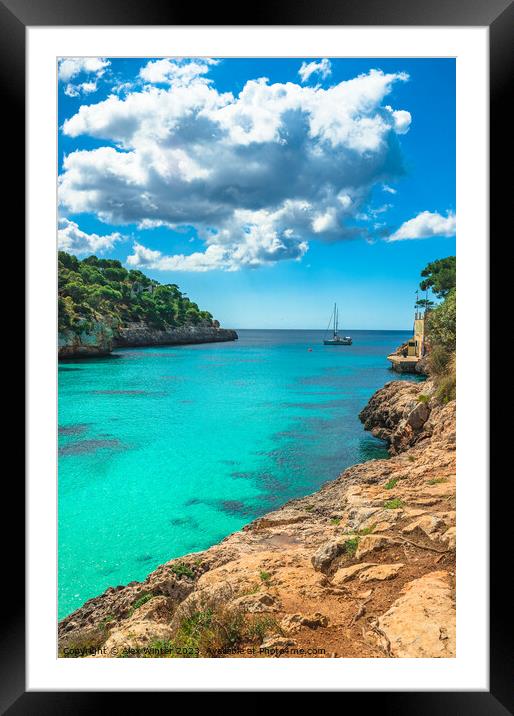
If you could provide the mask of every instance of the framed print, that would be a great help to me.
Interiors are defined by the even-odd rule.
[[[507,510],[489,477],[489,271],[496,268],[488,237],[498,233],[508,200],[495,163],[510,135],[505,114],[512,6],[503,1],[472,9],[464,3],[335,6],[257,8],[252,18],[205,17],[191,25],[190,13],[151,2],[138,6],[7,1],[1,6],[3,94],[20,120],[11,124],[12,148],[26,147],[26,204],[17,185],[9,205],[26,217],[28,432],[26,499],[26,613],[15,612],[2,659],[4,702],[10,713],[54,713],[61,708],[90,709],[104,691],[343,691],[384,701],[393,713],[507,713],[513,704],[506,674],[506,609],[499,571]]]

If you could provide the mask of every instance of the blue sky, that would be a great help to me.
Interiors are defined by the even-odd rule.
[[[80,257],[92,254],[120,259],[127,268],[138,268],[160,282],[173,282],[228,327],[325,328],[334,301],[338,302],[344,329],[406,329],[412,324],[412,308],[420,271],[431,260],[455,254],[455,62],[451,59],[157,59],[66,58],[59,62],[59,245]]]

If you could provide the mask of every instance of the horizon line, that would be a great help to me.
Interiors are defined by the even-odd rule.
[[[291,327],[287,328],[269,327],[265,328],[253,327],[233,327],[226,330],[258,330],[269,331],[273,330],[292,331],[314,331],[327,332],[327,329],[319,328],[299,328]],[[345,331],[367,331],[367,332],[371,331],[382,332],[386,331],[393,332],[407,332],[412,331],[412,327],[410,328],[374,328],[376,329],[368,328],[346,328]],[[225,328],[225,326],[220,326],[221,328]]]

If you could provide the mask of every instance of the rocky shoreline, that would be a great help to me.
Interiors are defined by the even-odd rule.
[[[233,636],[220,642],[237,646],[236,656],[327,657],[455,657],[455,400],[444,405],[437,403],[430,380],[421,383],[396,380],[377,390],[359,416],[366,429],[388,442],[392,457],[352,466],[312,495],[292,501],[244,527],[207,550],[170,561],[154,570],[144,581],[110,588],[59,622],[59,648],[61,656],[183,656],[172,651],[186,633],[196,635],[192,646],[204,643],[199,625],[208,613],[210,641],[216,623]],[[228,620],[239,625],[237,633],[226,626]],[[193,623],[197,625],[194,633],[184,629]],[[231,651],[206,655],[231,656]]]
[[[182,326],[165,330],[155,329],[145,323],[132,323],[120,327],[114,326],[104,321],[99,321],[82,331],[71,331],[59,333],[58,338],[58,358],[62,359],[107,356],[116,348],[129,347],[140,347],[158,345],[179,345],[233,341],[239,339],[236,330],[221,328],[215,325],[200,325]]]

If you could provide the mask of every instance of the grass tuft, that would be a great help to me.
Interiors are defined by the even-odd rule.
[[[244,644],[260,644],[270,632],[281,633],[280,627],[275,619],[267,615],[245,615],[240,609],[231,609],[221,604],[212,603],[203,605],[201,609],[194,609],[182,618],[172,638],[168,640],[154,640],[138,656],[145,658],[186,658],[223,657]]]
[[[389,500],[384,503],[384,508],[387,509],[398,509],[402,507],[403,507],[403,503],[399,498],[396,498]]]
[[[188,565],[183,562],[179,562],[179,563],[172,565],[170,569],[175,575],[180,576],[185,576],[191,579],[195,577],[195,573]]]
[[[358,535],[361,536],[365,536],[373,533],[376,527],[376,523],[375,523],[371,525],[371,526],[363,528],[358,531]]]
[[[359,537],[357,536],[347,540],[344,545],[344,549],[346,554],[350,557],[354,557],[358,547],[359,541]]]

